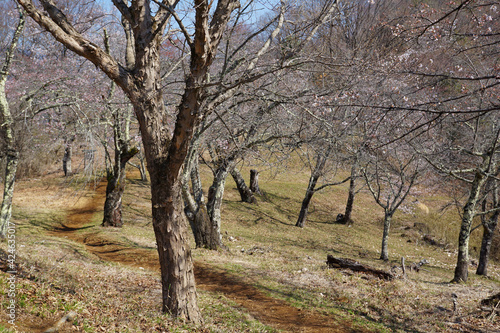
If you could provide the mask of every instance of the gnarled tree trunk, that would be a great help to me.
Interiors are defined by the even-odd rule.
[[[122,199],[125,188],[126,180],[126,174],[125,170],[126,164],[138,151],[136,148],[128,149],[128,145],[125,145],[122,149],[122,151],[116,151],[115,154],[119,154],[115,163],[114,170],[108,173],[107,178],[108,181],[106,189],[106,198],[104,206],[104,214],[102,226],[107,227],[123,227],[122,212]]]
[[[194,36],[186,34],[186,42],[189,46],[191,56],[189,70],[186,76],[184,93],[178,108],[174,131],[169,130],[171,122],[167,115],[162,93],[162,82],[160,62],[160,52],[163,35],[177,1],[170,3],[171,7],[161,6],[152,8],[150,1],[132,1],[130,5],[128,1],[112,1],[125,20],[129,22],[134,38],[135,61],[132,68],[122,65],[98,46],[77,31],[53,1],[41,0],[37,2],[44,6],[42,11],[32,0],[17,0],[35,21],[69,49],[92,62],[121,87],[132,103],[140,126],[151,183],[153,226],[155,233],[160,262],[163,299],[163,311],[180,318],[184,318],[195,323],[202,321],[197,302],[191,253],[187,236],[187,226],[184,213],[184,203],[181,196],[181,172],[194,131],[202,118],[211,111],[203,109],[207,97],[205,83],[208,70],[214,60],[220,40],[234,10],[240,5],[238,0],[219,0],[216,6],[211,7],[212,3],[206,0],[195,0],[193,6],[195,10],[195,21]]]
[[[468,277],[469,257],[469,242],[472,223],[474,217],[476,213],[476,207],[479,197],[481,189],[487,178],[486,174],[480,170],[477,170],[473,181],[468,199],[463,209],[463,213],[461,226],[458,243],[458,252],[457,263],[454,274],[453,282],[467,282]]]
[[[125,188],[126,180],[126,165],[129,160],[138,153],[137,147],[129,148],[130,134],[130,111],[127,107],[126,112],[123,122],[120,116],[120,110],[112,106],[109,102],[113,96],[115,88],[115,84],[112,80],[108,96],[108,108],[111,112],[113,119],[114,153],[114,162],[112,170],[108,167],[107,174],[107,179],[106,198],[104,206],[104,213],[102,226],[107,227],[123,227],[122,210],[122,199]],[[104,42],[107,54],[110,54],[109,38],[105,29]],[[133,39],[127,33],[127,50],[132,48]],[[124,24],[126,32],[128,25]],[[132,66],[132,64],[127,65]]]
[[[252,192],[246,184],[241,173],[238,169],[234,168],[230,172],[235,182],[240,195],[241,199],[242,202],[251,203],[256,203],[257,201],[255,197]]]
[[[186,163],[186,167],[191,169],[185,171],[183,186],[183,192],[186,203],[186,210],[188,217],[195,239],[196,247],[217,250],[222,244],[220,232],[220,218],[219,225],[213,223],[212,219],[208,212],[208,205],[205,201],[202,189],[202,186],[199,174],[198,152],[196,147],[198,142],[193,142],[189,154],[190,161]],[[190,194],[187,179],[188,177],[187,172],[191,180],[192,188],[192,195]],[[214,206],[214,202],[209,193],[209,204]]]

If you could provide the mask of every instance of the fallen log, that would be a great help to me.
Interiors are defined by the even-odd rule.
[[[372,275],[382,279],[388,280],[392,280],[396,277],[394,275],[388,272],[381,270],[365,265],[359,263],[354,260],[346,258],[336,258],[331,255],[327,255],[327,260],[326,262],[329,268],[348,269],[353,271],[360,272]]]
[[[500,293],[498,293],[480,301],[480,304],[483,306],[496,306],[499,302],[500,304]]]

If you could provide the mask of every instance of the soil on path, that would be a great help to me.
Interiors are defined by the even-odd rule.
[[[270,297],[255,287],[244,282],[235,277],[200,262],[195,262],[195,276],[197,285],[200,289],[222,293],[245,309],[258,320],[265,324],[275,328],[289,332],[360,332],[360,330],[351,328],[349,322],[339,321],[312,311],[298,309],[281,300]],[[133,247],[105,238],[101,232],[85,232],[85,227],[92,218],[93,214],[103,206],[105,198],[105,184],[101,183],[92,196],[82,198],[77,207],[70,210],[67,216],[66,223],[55,229],[51,234],[60,237],[66,237],[84,244],[87,250],[103,260],[119,263],[135,267],[141,267],[156,271],[159,271],[158,255],[156,251],[141,248]]]

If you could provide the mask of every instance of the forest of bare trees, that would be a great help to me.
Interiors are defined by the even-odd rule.
[[[296,227],[307,228],[308,210],[316,192],[349,183],[345,207],[337,222],[349,225],[357,220],[352,214],[359,191],[369,193],[384,214],[380,259],[388,260],[391,255],[388,245],[391,219],[416,189],[435,188],[436,184],[454,200],[461,217],[454,282],[468,282],[469,236],[478,223],[484,232],[477,274],[486,275],[500,211],[498,184],[500,169],[500,2],[479,0],[436,1],[342,0],[289,1],[229,0],[139,0],[87,1],[47,0],[9,0],[1,2],[0,27],[0,103],[3,200],[0,215],[0,234],[3,238],[10,217],[15,178],[30,178],[44,173],[44,168],[55,163],[65,170],[65,178],[106,176],[107,186],[103,226],[119,227],[128,222],[122,217],[122,195],[127,191],[125,170],[128,162],[147,169],[151,194],[151,212],[161,270],[163,311],[195,323],[201,322],[196,292],[193,263],[188,240],[190,226],[198,247],[221,251],[225,247],[221,231],[223,198],[227,176],[234,178],[243,202],[257,206],[266,194],[253,192],[239,170],[248,159],[260,161],[262,167],[285,173],[289,159],[299,160],[302,172],[310,176],[300,211],[296,211]],[[203,185],[199,165],[210,168],[209,182]]]

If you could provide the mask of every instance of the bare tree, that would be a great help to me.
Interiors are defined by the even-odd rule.
[[[238,175],[234,170],[236,163],[246,154],[257,154],[259,147],[266,146],[268,149],[279,141],[291,136],[291,129],[283,125],[287,117],[278,112],[279,107],[294,99],[283,97],[283,93],[272,88],[282,86],[283,78],[298,70],[302,65],[311,62],[311,56],[305,50],[320,27],[330,18],[335,7],[333,2],[327,1],[306,25],[303,18],[294,22],[298,26],[287,33],[296,40],[293,46],[288,48],[286,58],[281,53],[283,46],[278,38],[285,24],[285,18],[295,7],[288,11],[283,0],[274,17],[269,22],[242,36],[240,31],[245,31],[244,26],[240,26],[238,21],[243,11],[239,11],[224,42],[223,58],[213,76],[225,84],[214,90],[208,100],[209,105],[216,107],[211,118],[207,118],[194,138],[184,171],[184,197],[187,204],[188,215],[194,232],[197,246],[216,248],[222,245],[220,236],[222,199],[227,176],[231,173]],[[198,155],[195,151],[204,146],[211,154],[211,161],[206,161],[213,173],[213,180],[208,193],[206,203],[201,188],[197,168]],[[237,92],[232,88],[235,82],[245,82],[245,88],[241,87]],[[237,184],[242,184],[242,178],[237,178]],[[187,187],[190,178],[192,190]],[[256,192],[250,183],[251,192]],[[262,36],[266,38],[262,41],[258,39]],[[206,137],[203,141],[201,135]]]
[[[197,304],[191,253],[187,240],[187,230],[183,211],[184,205],[181,194],[181,174],[191,140],[198,125],[219,105],[233,96],[241,85],[258,79],[262,76],[258,71],[260,58],[269,48],[275,35],[271,34],[256,54],[239,59],[231,59],[235,65],[230,70],[238,69],[240,75],[236,77],[223,70],[218,82],[211,82],[209,73],[218,51],[218,47],[234,11],[241,6],[238,0],[220,0],[216,3],[205,0],[195,0],[192,6],[194,13],[194,27],[189,31],[175,11],[178,0],[149,1],[134,0],[129,3],[121,0],[113,0],[113,4],[120,12],[124,20],[128,21],[133,34],[135,62],[132,68],[123,65],[114,57],[105,52],[98,42],[92,42],[90,34],[76,28],[53,0],[43,0],[36,4],[29,0],[18,0],[28,14],[62,44],[70,50],[92,62],[122,89],[132,103],[141,131],[151,183],[153,221],[162,274],[163,310],[177,317],[183,317],[194,322],[200,322],[201,318]],[[162,89],[161,60],[160,51],[165,31],[173,16],[190,51],[190,60],[185,77],[181,100],[177,104],[175,122],[171,119],[166,111]],[[329,2],[318,17],[315,27],[325,21],[333,10],[333,2]],[[278,69],[291,62],[289,56],[285,59],[277,59]],[[301,43],[302,49],[308,44],[316,30],[312,28],[307,39]],[[278,15],[278,21],[283,21],[283,15]],[[250,34],[247,43],[256,35]],[[266,31],[270,24],[258,32]],[[219,92],[211,98],[214,90]],[[280,7],[285,8],[284,1]]]
[[[102,226],[106,227],[110,226],[115,227],[120,227],[123,225],[122,214],[122,197],[125,189],[126,181],[126,172],[125,168],[128,161],[138,153],[138,148],[130,145],[130,120],[131,115],[128,109],[124,112],[110,104],[113,97],[115,87],[115,83],[111,81],[111,84],[106,102],[109,113],[112,119],[111,125],[113,132],[114,160],[111,166],[107,166],[107,183]],[[126,33],[127,39],[126,50],[131,53],[133,48],[131,36]],[[110,54],[110,48],[108,35],[106,30],[104,30],[105,36],[104,45],[108,54]],[[126,57],[127,67],[132,67],[132,59]],[[108,153],[106,153],[107,159],[112,160]],[[125,31],[129,27],[125,24]]]
[[[181,196],[180,175],[194,128],[210,109],[204,108],[205,86],[208,70],[215,57],[220,40],[232,13],[239,5],[238,0],[220,0],[212,11],[209,1],[198,0],[194,2],[195,16],[194,38],[186,32],[186,41],[191,51],[191,60],[185,88],[172,132],[164,106],[160,70],[160,48],[163,34],[171,17],[178,17],[173,10],[179,1],[161,1],[159,6],[153,6],[150,1],[132,1],[130,5],[120,0],[113,0],[115,6],[130,24],[134,37],[135,59],[134,68],[127,68],[74,27],[63,12],[50,0],[40,1],[43,10],[39,9],[32,1],[20,0],[19,2],[33,19],[47,30],[61,43],[74,52],[95,64],[123,90],[131,102],[140,125],[151,182],[153,221],[161,267],[163,292],[163,310],[177,317],[183,317],[194,322],[200,322],[201,318],[197,304],[191,255],[188,243]]]
[[[463,183],[467,199],[462,204],[461,227],[458,242],[458,255],[453,282],[466,282],[468,278],[469,254],[469,242],[474,217],[480,215],[493,213],[497,208],[481,210],[481,202],[487,197],[484,193],[486,184],[495,179],[498,172],[500,152],[499,148],[500,132],[500,124],[495,114],[487,113],[479,117],[470,118],[466,115],[454,116],[446,119],[450,122],[442,123],[440,129],[442,137],[441,143],[433,146],[424,156],[428,162],[444,175],[451,177]],[[493,191],[495,186],[490,186]]]
[[[419,172],[417,156],[404,156],[408,154],[403,149],[392,147],[385,147],[380,151],[374,151],[372,155],[373,159],[368,164],[363,167],[363,174],[370,192],[378,205],[384,209],[383,233],[380,259],[387,261],[389,257],[388,254],[388,241],[391,221],[394,214],[407,197],[416,181]]]

